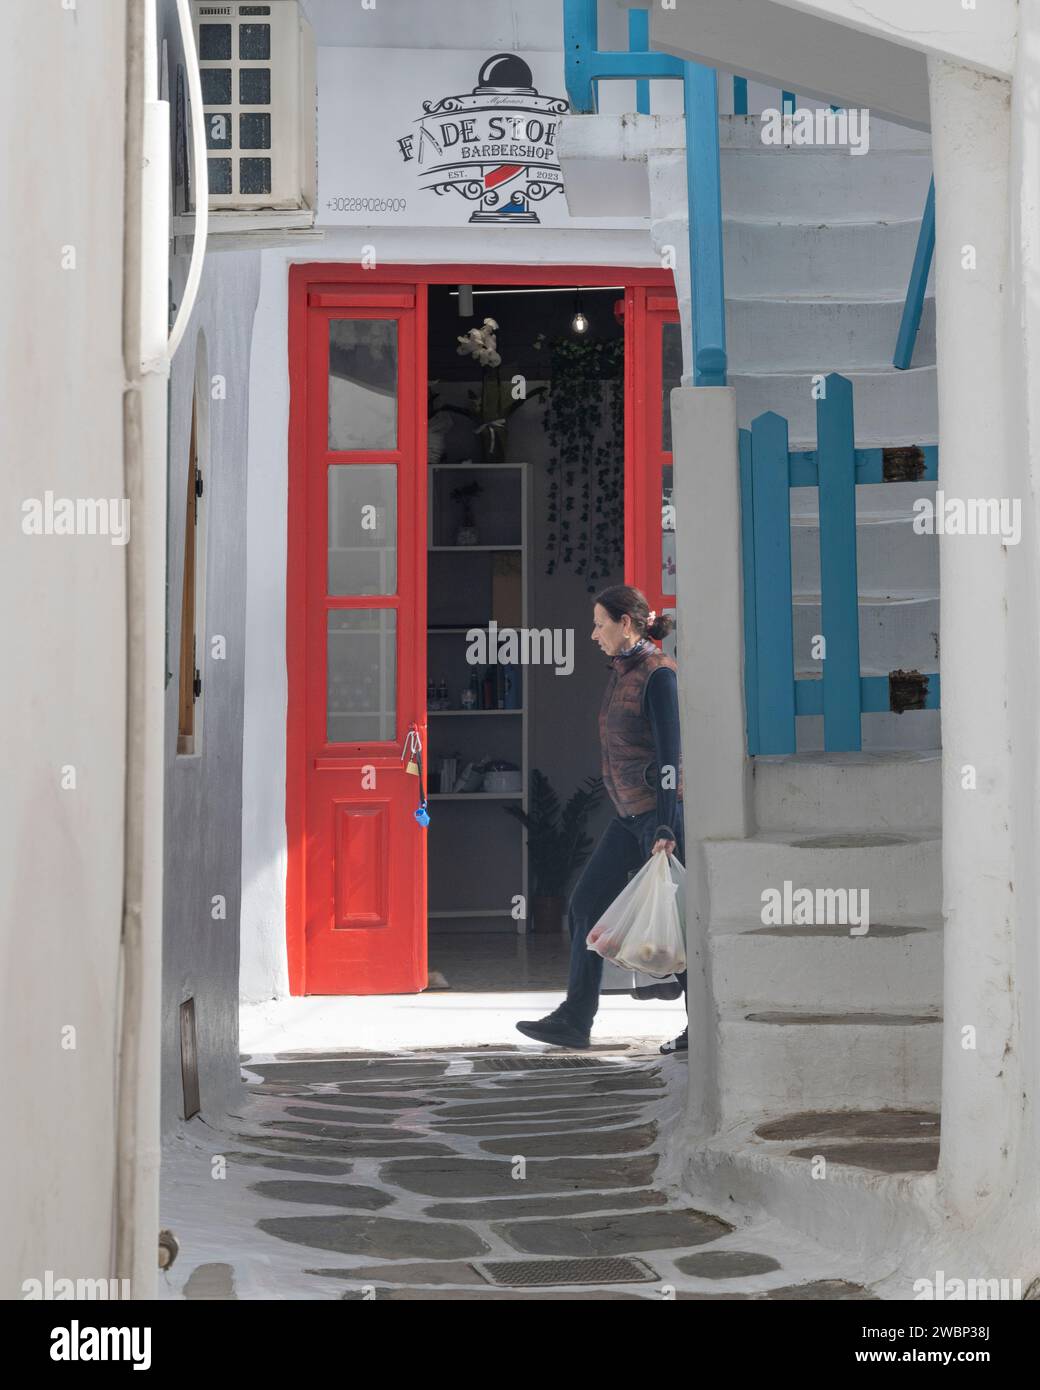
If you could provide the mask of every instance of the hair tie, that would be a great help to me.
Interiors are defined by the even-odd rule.
[[[650,610],[648,614],[647,621],[648,626],[653,624],[656,618],[656,610]]]

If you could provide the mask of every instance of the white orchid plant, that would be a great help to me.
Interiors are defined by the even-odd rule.
[[[540,387],[516,398],[511,379],[503,383],[501,370],[502,358],[498,350],[497,335],[500,326],[493,318],[485,318],[481,327],[471,328],[466,334],[457,336],[457,353],[461,356],[471,356],[482,369],[481,390],[468,392],[470,406],[464,410],[457,407],[443,407],[473,420],[488,459],[500,460],[504,457],[506,429],[510,416],[528,400],[545,395],[545,387]]]
[[[461,335],[456,339],[459,345],[457,349],[458,355],[472,355],[482,367],[500,368],[502,359],[497,350],[496,332],[499,324],[491,318],[485,318],[482,327],[470,329],[466,335]]]

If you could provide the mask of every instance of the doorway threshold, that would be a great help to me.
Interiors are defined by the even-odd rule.
[[[525,1041],[515,1028],[517,1021],[542,1017],[561,1002],[563,990],[546,991],[486,992],[441,991],[412,995],[292,997],[243,1005],[240,1011],[240,1051],[244,1057],[260,1057],[288,1051],[349,1050],[379,1052],[446,1047],[521,1046],[537,1055],[554,1055],[550,1050]],[[682,1001],[637,1000],[627,996],[604,996],[591,1033],[593,1045],[628,1042],[655,1053],[659,1044],[681,1032],[686,1020]]]

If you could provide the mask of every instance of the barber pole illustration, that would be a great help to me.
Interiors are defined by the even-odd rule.
[[[541,95],[534,86],[530,66],[518,55],[499,53],[483,62],[473,92],[423,102],[424,115],[416,119],[416,131],[397,141],[404,162],[415,161],[422,188],[440,196],[455,194],[479,205],[470,213],[469,222],[500,225],[537,224],[541,221],[532,206],[564,188],[557,153],[558,118],[570,108],[566,98]]]

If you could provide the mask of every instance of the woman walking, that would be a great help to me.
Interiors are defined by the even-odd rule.
[[[574,1048],[588,1048],[593,1020],[598,1007],[604,960],[585,945],[588,934],[634,873],[656,852],[674,853],[684,862],[681,756],[676,663],[653,645],[674,627],[671,619],[650,610],[645,596],[636,588],[624,585],[605,589],[595,600],[592,639],[610,659],[610,673],[599,716],[603,781],[616,813],[584,868],[569,902],[568,919],[571,938],[571,959],[567,995],[563,1003],[544,1019],[517,1023],[520,1032],[536,1041]],[[662,1053],[687,1050],[687,1030],[661,1048]],[[678,976],[685,999],[686,972]]]

